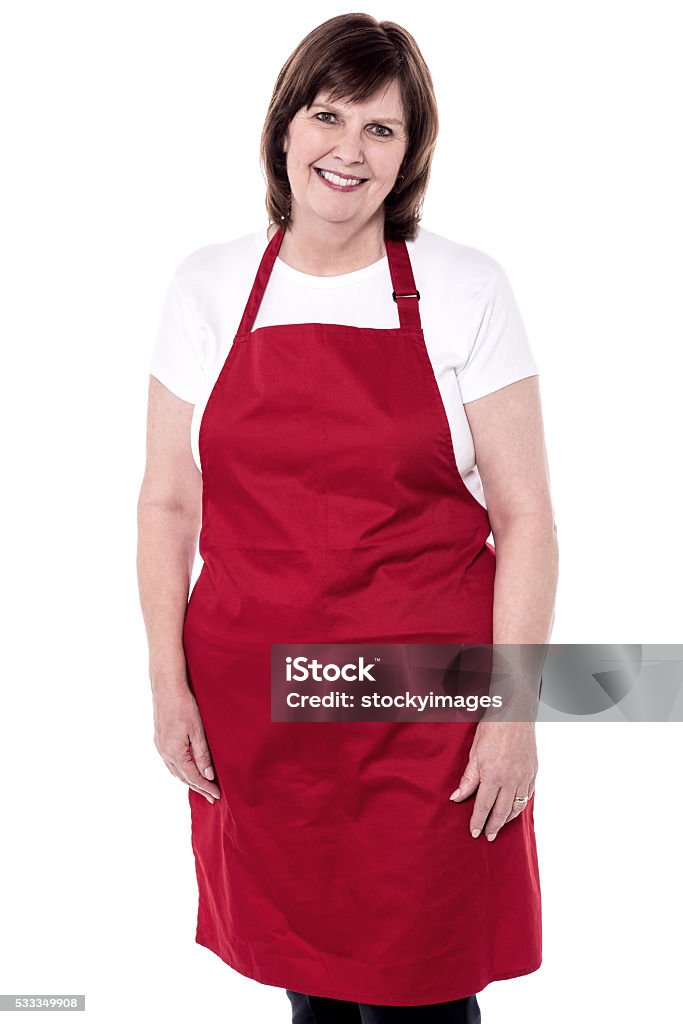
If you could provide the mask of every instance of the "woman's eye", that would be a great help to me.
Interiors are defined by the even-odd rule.
[[[372,134],[375,134],[379,138],[388,138],[393,132],[385,126],[379,125],[373,125],[372,128],[380,128],[384,134],[379,134],[373,131]],[[332,119],[336,116],[330,112],[323,112],[325,111],[315,114],[316,119],[331,117]],[[330,124],[326,120],[320,123]]]

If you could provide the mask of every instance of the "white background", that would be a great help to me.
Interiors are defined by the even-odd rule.
[[[4,3],[0,42],[3,107],[2,267],[4,547],[2,750],[4,836],[0,880],[0,993],[84,993],[90,1021],[148,1020],[288,1022],[285,992],[242,978],[194,941],[196,893],[186,789],[168,773],[154,747],[146,645],[135,576],[136,502],[143,471],[147,363],[166,285],[176,263],[195,247],[248,233],[267,221],[257,145],[276,74],[301,37],[330,16],[358,9],[319,2],[277,5],[201,2],[63,2]],[[398,2],[359,8],[404,25],[416,38],[434,78],[442,125],[422,224],[427,228],[492,254],[510,277],[539,365],[562,562],[553,643],[680,643],[681,405],[681,66],[675,2]],[[539,724],[536,822],[544,905],[544,964],[527,978],[491,984],[479,997],[484,1024],[669,1021],[680,1015],[680,724]]]

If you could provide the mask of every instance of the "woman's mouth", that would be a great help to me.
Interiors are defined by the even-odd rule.
[[[358,189],[361,185],[365,183],[366,179],[362,179],[342,176],[314,167],[315,172],[320,179],[327,187],[337,191],[348,192]]]

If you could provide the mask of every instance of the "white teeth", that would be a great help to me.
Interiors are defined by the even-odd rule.
[[[344,186],[359,184],[364,179],[352,178],[353,179],[343,178],[336,174],[321,170],[316,171],[326,179],[337,185]]]

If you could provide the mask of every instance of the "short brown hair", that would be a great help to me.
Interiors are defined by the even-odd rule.
[[[379,21],[365,13],[348,13],[331,18],[310,32],[298,45],[281,69],[275,85],[261,136],[260,159],[267,185],[266,206],[270,220],[285,228],[290,226],[291,195],[283,143],[290,122],[300,109],[311,105],[320,90],[329,90],[331,100],[346,98],[350,102],[362,102],[394,80],[398,82],[403,103],[408,142],[400,173],[395,186],[385,199],[385,237],[396,239],[414,239],[420,218],[438,132],[438,116],[431,75],[414,39],[402,26],[390,21]]]

